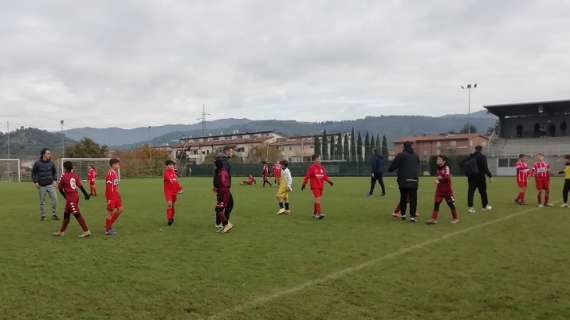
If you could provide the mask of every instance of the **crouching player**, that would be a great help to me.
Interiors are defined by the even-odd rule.
[[[280,161],[282,170],[280,180],[278,186],[278,190],[276,196],[278,202],[279,208],[278,215],[286,214],[290,214],[289,193],[292,192],[292,185],[293,181],[291,173],[288,167],[288,162],[289,161],[285,160]]]
[[[538,192],[537,197],[538,203],[538,207],[549,207],[553,206],[549,202],[550,173],[550,165],[547,161],[546,163],[544,154],[540,153],[537,156],[537,162],[533,165],[532,172],[535,178],[536,188]]]
[[[517,184],[519,188],[519,192],[515,200],[516,203],[520,205],[526,205],[525,198],[526,191],[528,184],[528,177],[530,173],[530,170],[527,162],[529,157],[523,154],[519,154],[519,159],[515,165],[516,171]]]
[[[313,163],[307,170],[301,190],[305,189],[307,183],[310,181],[310,185],[314,200],[314,218],[319,219],[323,219],[326,215],[321,212],[321,199],[323,194],[324,188],[324,182],[326,182],[331,186],[333,186],[333,182],[329,178],[324,168],[321,164],[319,155],[316,154],[312,156]]]
[[[83,193],[85,200],[89,200],[90,197],[85,190],[81,183],[81,179],[79,177],[73,170],[73,164],[69,161],[65,161],[63,165],[65,172],[61,178],[58,187],[60,192],[66,200],[66,205],[64,213],[64,218],[60,230],[52,235],[56,236],[63,237],[70,221],[70,216],[73,214],[84,232],[78,237],[83,238],[89,237],[91,234],[81,213],[79,207],[79,201],[78,188]]]
[[[234,226],[228,221],[233,207],[233,202],[230,190],[231,186],[229,173],[224,166],[223,160],[219,159],[215,159],[214,187],[214,191],[216,192],[216,206],[215,210],[216,216],[216,225],[221,224],[222,228],[218,229],[218,232],[225,233],[229,232]]]
[[[252,176],[254,175],[249,174],[245,181],[243,181],[239,184],[242,185],[251,185],[249,186],[256,184],[256,179]]]
[[[113,225],[122,213],[124,209],[123,210],[122,200],[121,196],[119,192],[119,180],[117,171],[119,170],[120,166],[120,161],[114,158],[109,161],[110,166],[109,170],[105,179],[106,185],[105,195],[107,203],[107,210],[105,226],[105,234],[109,236],[115,235],[117,233],[112,229]]]
[[[451,223],[456,225],[459,221],[459,219],[455,203],[454,194],[452,188],[450,168],[449,170],[447,157],[440,155],[436,158],[437,170],[437,178],[435,181],[436,187],[436,191],[434,205],[434,210],[432,214],[432,218],[425,223],[430,224],[436,224],[438,221],[438,216],[441,202],[445,200],[450,208],[452,217]]]
[[[175,166],[175,162],[171,160],[167,160],[165,163],[165,167],[163,177],[163,183],[164,195],[167,206],[166,215],[168,227],[174,223],[175,209],[175,204],[177,200],[177,195],[183,193],[182,188],[178,180]]]

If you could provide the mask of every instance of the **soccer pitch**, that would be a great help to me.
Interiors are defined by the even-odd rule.
[[[300,180],[296,179],[291,199],[293,214],[289,216],[276,216],[275,188],[239,186],[235,177],[233,190],[236,206],[232,218],[235,228],[227,235],[215,233],[213,213],[214,201],[210,178],[181,178],[185,191],[177,204],[176,225],[166,227],[161,179],[122,180],[121,185],[125,210],[115,227],[119,235],[110,238],[103,235],[104,197],[81,202],[81,208],[94,235],[88,239],[77,239],[81,229],[73,218],[65,238],[51,237],[61,221],[39,221],[37,192],[31,183],[0,184],[2,232],[0,236],[0,319],[411,319],[570,319],[570,247],[570,209],[559,208],[562,178],[553,179],[551,200],[556,208],[536,208],[534,187],[529,188],[526,201],[533,205],[523,207],[513,204],[516,188],[513,178],[496,179],[489,189],[493,213],[466,214],[466,181],[462,178],[453,178],[461,221],[458,225],[448,224],[449,210],[443,203],[438,226],[427,226],[423,223],[431,214],[434,193],[433,178],[425,177],[420,190],[420,223],[396,222],[390,215],[399,197],[394,178],[387,178],[388,196],[365,198],[369,182],[368,178],[333,178],[336,186],[326,189],[322,207],[328,218],[319,222],[312,219],[310,191],[300,192]],[[60,196],[58,212],[61,218],[64,205]]]

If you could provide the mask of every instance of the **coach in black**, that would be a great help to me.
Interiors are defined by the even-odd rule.
[[[475,213],[474,204],[474,198],[475,190],[479,191],[481,198],[483,211],[489,211],[493,209],[489,204],[487,192],[486,176],[492,179],[492,175],[488,167],[487,157],[482,152],[482,146],[479,145],[475,147],[475,152],[470,155],[468,159],[463,162],[463,166],[468,179],[468,213]]]
[[[44,206],[46,194],[48,194],[50,198],[52,210],[52,220],[58,220],[58,217],[56,213],[57,203],[57,194],[55,185],[57,182],[57,172],[55,164],[51,161],[51,151],[47,148],[41,150],[41,158],[35,162],[32,169],[32,179],[34,184],[38,190],[40,201],[40,217],[41,221],[45,221],[45,213]]]
[[[417,194],[419,183],[419,158],[415,153],[412,147],[412,142],[405,142],[404,145],[403,151],[396,156],[388,170],[391,172],[398,170],[397,179],[400,191],[400,201],[401,219],[406,221],[406,214],[407,202],[410,202],[410,222],[416,222],[417,198]]]
[[[383,178],[384,162],[384,158],[376,148],[374,154],[371,158],[370,162],[371,166],[371,177],[370,190],[368,196],[372,196],[375,188],[376,182],[379,183],[382,190],[382,196],[386,196],[385,186]]]

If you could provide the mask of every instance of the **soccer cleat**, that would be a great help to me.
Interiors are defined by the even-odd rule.
[[[426,224],[430,225],[434,225],[438,223],[438,221],[434,219],[428,219],[430,220],[426,221]]]
[[[493,208],[489,205],[485,206],[487,207],[482,208],[482,211],[491,211],[492,209]]]
[[[90,236],[91,236],[91,232],[88,230],[84,232],[77,237],[82,238],[86,238]]]
[[[468,213],[472,213],[472,214],[476,213],[476,211],[473,207],[469,207],[467,211]]]
[[[553,205],[549,203],[547,203],[543,205],[546,207],[553,207]]]
[[[291,210],[286,210],[284,214],[288,215],[291,214]]]
[[[402,221],[408,220],[407,219],[406,215],[401,215],[400,218]]]
[[[449,222],[452,224],[457,224],[461,221],[458,219],[453,219]]]
[[[529,205],[525,202],[519,202],[518,204],[522,206],[526,206]]]
[[[55,215],[52,215],[51,219],[55,221],[60,219],[59,218],[58,216],[54,214]]]
[[[174,222],[174,220],[173,219],[169,219],[167,223],[168,226],[171,226]]]
[[[568,203],[563,203],[561,206],[561,208],[568,208],[569,207]]]
[[[233,227],[233,225],[232,224],[228,222],[229,223],[225,226],[223,228],[221,231],[221,233],[228,233]]]
[[[321,220],[325,218],[327,216],[323,213],[320,213],[318,219]]]
[[[396,219],[400,219],[401,217],[399,212],[393,212],[392,215],[392,217]]]
[[[373,194],[369,193],[367,194],[366,195],[367,199],[368,198],[373,196]]]
[[[543,204],[539,204],[538,207],[540,208],[544,208],[544,205]]]
[[[410,219],[410,223],[415,223],[416,222],[416,218],[415,217],[411,217]]]
[[[62,237],[66,234],[63,232],[57,231],[58,232],[54,232],[52,235],[56,237]]]
[[[110,229],[105,231],[105,235],[109,236],[113,236],[117,234],[113,229]]]
[[[287,211],[283,208],[281,208],[277,213],[277,215],[281,215],[285,213]]]

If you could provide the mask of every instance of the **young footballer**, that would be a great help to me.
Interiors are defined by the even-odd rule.
[[[225,167],[222,159],[215,159],[214,186],[214,190],[216,193],[216,206],[215,210],[217,223],[219,222],[222,226],[222,228],[218,229],[218,232],[225,233],[229,232],[234,227],[229,221],[229,217],[233,207],[233,203],[231,199],[231,194],[230,190],[231,186],[230,177],[229,173]]]
[[[78,237],[83,238],[89,237],[91,234],[83,217],[81,214],[79,206],[79,201],[78,188],[83,193],[85,200],[89,200],[90,197],[85,190],[81,183],[81,180],[78,174],[73,171],[73,164],[69,161],[65,161],[63,165],[65,172],[59,181],[58,188],[60,192],[66,200],[66,205],[64,213],[64,218],[60,230],[52,235],[62,237],[64,235],[70,221],[70,216],[73,214],[84,232]]]
[[[249,186],[256,184],[256,179],[252,176],[254,175],[249,174],[245,181],[243,181],[239,184],[242,185],[251,185]]]
[[[459,221],[459,218],[455,204],[454,193],[452,189],[451,174],[448,164],[448,158],[442,155],[439,155],[436,160],[437,168],[436,178],[435,182],[436,186],[436,191],[435,195],[434,208],[431,219],[430,219],[425,223],[432,225],[437,224],[439,211],[441,202],[445,200],[450,208],[452,217],[451,223],[456,225]]]
[[[264,188],[267,183],[270,186],[268,187],[272,187],[272,185],[270,181],[269,182],[270,170],[269,165],[266,160],[263,162],[262,175],[263,182],[263,186]]]
[[[107,203],[107,212],[105,226],[105,234],[109,236],[115,235],[117,233],[112,229],[113,225],[122,213],[124,209],[123,208],[121,196],[119,192],[119,184],[118,171],[120,167],[120,161],[114,158],[109,161],[110,167],[107,174],[105,179],[106,185],[105,195]]]
[[[568,155],[564,158],[566,159],[565,167],[561,172],[560,170],[559,174],[564,174],[565,178],[565,180],[563,190],[563,204],[560,206],[564,208],[569,208],[568,200],[568,196],[570,191],[570,155]]]
[[[279,208],[278,215],[286,214],[290,214],[289,193],[292,192],[292,185],[293,181],[291,173],[288,167],[288,161],[283,159],[280,163],[282,169],[281,176],[278,189],[276,196],[278,202]]]
[[[307,183],[310,182],[311,192],[312,190],[314,201],[314,218],[318,219],[322,219],[326,216],[321,211],[321,199],[323,194],[324,188],[324,182],[326,182],[331,186],[333,186],[333,182],[329,178],[324,168],[321,164],[320,160],[320,156],[315,154],[312,157],[313,164],[307,170],[301,190],[305,189]]]
[[[528,178],[530,171],[528,164],[528,155],[520,154],[516,165],[515,163],[517,184],[519,188],[519,192],[516,198],[515,197],[515,202],[520,205],[526,205],[525,201],[525,197],[526,191],[528,184]]]
[[[177,178],[176,165],[174,161],[170,160],[166,160],[165,165],[163,176],[163,183],[164,195],[167,207],[166,211],[167,225],[170,226],[174,223],[175,211],[175,204],[177,200],[177,195],[183,192],[182,188]]]
[[[90,196],[97,196],[96,184],[97,172],[94,166],[92,165],[90,165],[87,174],[87,178],[90,190]]]
[[[534,165],[532,169],[532,174],[534,175],[535,179],[536,188],[538,192],[537,197],[539,207],[552,207],[549,203],[549,195],[550,173],[550,165],[547,161],[546,163],[544,154],[540,153],[537,156],[537,161]]]
[[[275,163],[273,166],[273,169],[274,183],[277,184],[279,183],[281,176],[281,166],[279,163]]]

